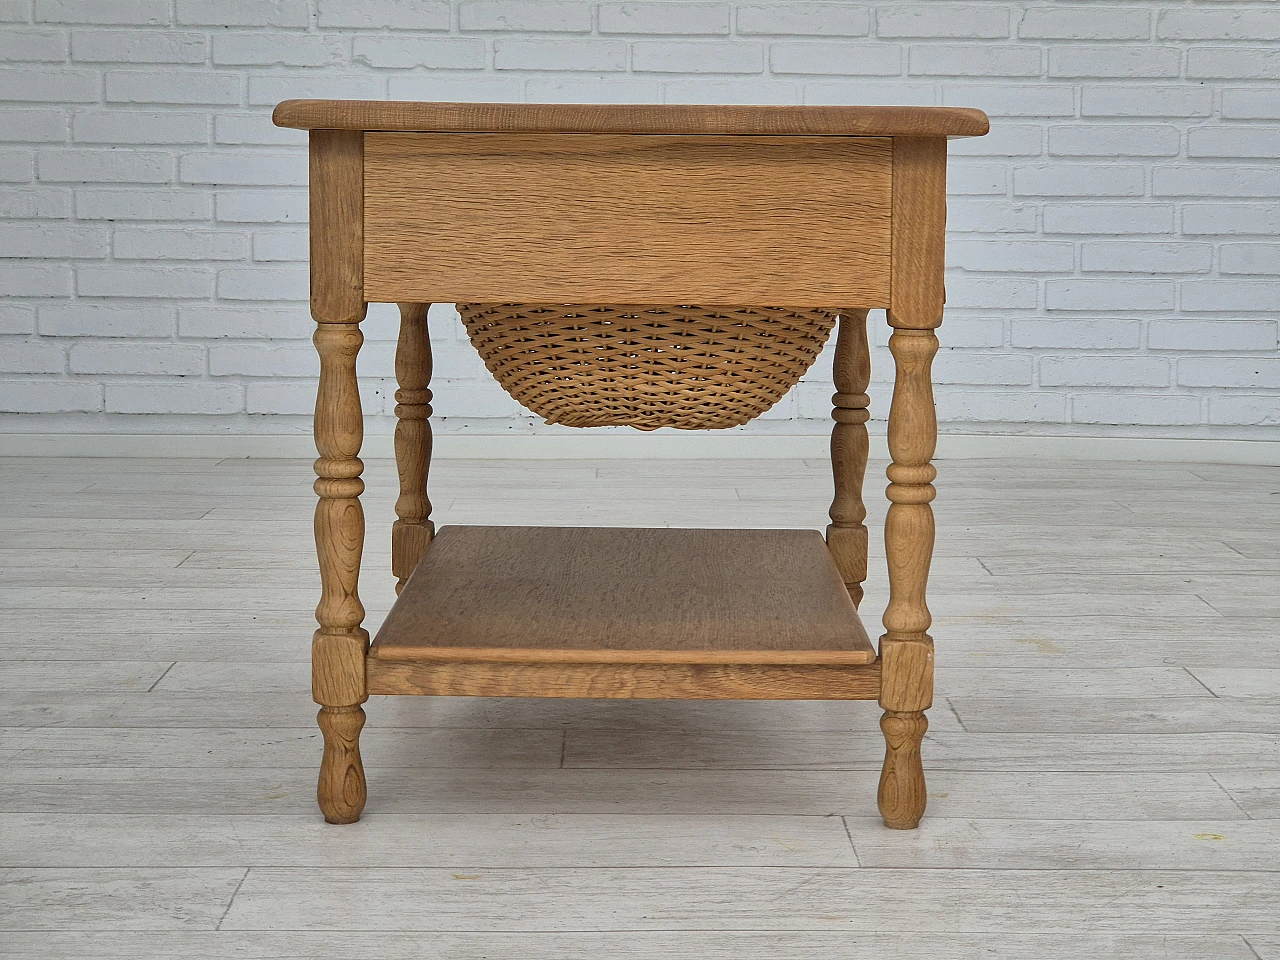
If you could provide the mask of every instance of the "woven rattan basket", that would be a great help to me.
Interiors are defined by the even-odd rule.
[[[458,303],[458,309],[471,340],[492,374],[513,398],[551,423],[577,427],[626,425],[646,430],[667,426],[684,429],[716,429],[742,425],[772,407],[810,367],[830,335],[837,313],[812,308]]]

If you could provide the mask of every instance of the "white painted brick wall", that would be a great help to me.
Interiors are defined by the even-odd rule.
[[[295,432],[307,430],[317,364],[308,341],[305,135],[269,124],[275,101],[298,96],[539,101],[854,103],[974,105],[992,114],[991,136],[952,144],[948,308],[935,374],[944,431],[1264,438],[1280,437],[1280,166],[1280,8],[1273,0],[1074,3],[642,0],[2,0],[0,22],[0,431]],[[493,384],[447,305],[433,309],[438,426],[446,432],[464,420],[489,432],[546,430]],[[359,367],[370,432],[390,430],[395,308],[371,306]],[[814,433],[828,429],[830,353],[792,394],[748,431]],[[890,366],[882,317],[874,316],[875,416],[884,417]]]

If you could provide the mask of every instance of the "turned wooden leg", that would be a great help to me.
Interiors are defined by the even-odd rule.
[[[831,521],[826,530],[826,543],[855,606],[860,604],[864,593],[862,584],[867,578],[868,532],[864,522],[867,513],[862,494],[869,447],[867,428],[869,399],[870,361],[866,324],[868,310],[841,308],[834,363],[833,428],[831,438],[831,458],[835,493],[829,513]]]
[[[395,362],[395,370],[399,388],[395,393],[397,422],[394,440],[400,490],[395,506],[398,519],[392,528],[392,570],[397,579],[396,590],[398,594],[430,544],[434,534],[434,526],[430,518],[431,504],[427,494],[427,479],[432,449],[432,433],[430,424],[432,392],[429,388],[432,371],[432,360],[427,319],[429,304],[423,303],[400,303],[401,323]]]
[[[886,752],[878,793],[878,805],[886,827],[897,829],[914,829],[918,824],[926,807],[925,783],[920,749],[922,740],[928,726],[927,718],[922,711],[903,712],[887,711],[882,715],[880,725],[886,741]]]
[[[365,713],[360,705],[340,707],[322,706],[317,715],[317,721],[323,735],[324,747],[318,790],[319,801],[326,821],[335,824],[353,823],[359,819],[366,801],[367,789],[359,748],[359,736],[365,722]]]

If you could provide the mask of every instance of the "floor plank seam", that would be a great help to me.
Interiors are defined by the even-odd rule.
[[[229,914],[235,899],[244,883],[248,877],[252,867],[246,867],[242,876],[233,890],[226,907],[214,928],[215,931],[221,931],[223,923]]]
[[[1219,787],[1237,809],[1249,820],[1256,819],[1239,802],[1235,796],[1222,784],[1212,772],[1207,772],[1207,774],[1214,784]]]
[[[1253,955],[1256,960],[1264,960],[1246,936],[1241,935],[1241,939]]]
[[[176,666],[178,661],[174,661],[169,663],[169,664],[162,673],[151,685],[145,693],[150,693],[154,691],[158,685],[170,671]]]
[[[856,845],[853,840],[847,817],[842,815],[840,818],[850,845],[857,867],[862,868],[861,860],[857,852]]]
[[[1182,669],[1206,690],[1210,695],[1216,699],[1220,699],[1218,694],[1209,687],[1188,667],[1184,666]]]

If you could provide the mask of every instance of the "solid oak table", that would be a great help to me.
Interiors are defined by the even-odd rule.
[[[942,311],[947,137],[985,135],[986,115],[959,108],[521,105],[287,100],[274,111],[277,125],[310,130],[311,304],[321,368],[315,417],[316,539],[322,585],[313,644],[313,692],[324,742],[317,799],[328,822],[354,823],[367,798],[358,742],[370,694],[747,699],[879,699],[886,746],[878,803],[887,827],[915,828],[927,803],[920,749],[933,689],[933,644],[925,593],[932,548],[936,429],[930,373]],[[430,303],[787,305],[838,311],[831,450],[835,492],[825,538],[815,531],[432,526],[426,486],[431,449],[427,307]],[[400,303],[395,446],[400,483],[391,547],[399,597],[371,646],[357,589],[364,532],[360,451],[363,429],[355,366],[367,301]],[[884,530],[890,590],[878,655],[856,614],[868,565],[862,484],[868,453],[868,309],[886,309],[897,376],[888,421],[890,506]]]

